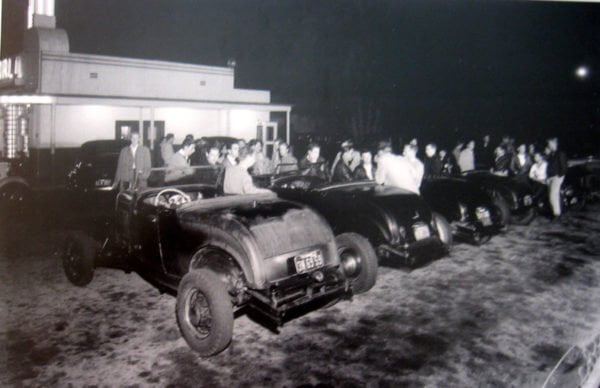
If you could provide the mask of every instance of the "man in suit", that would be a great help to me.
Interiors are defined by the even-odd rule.
[[[131,132],[131,142],[130,146],[125,147],[121,150],[115,175],[114,183],[119,185],[119,190],[122,191],[134,186],[139,189],[147,188],[147,181],[150,174],[151,162],[150,150],[146,147],[139,144],[140,136],[138,132]]]
[[[195,152],[195,144],[193,139],[186,138],[182,144],[181,148],[173,155],[167,165],[168,168],[165,175],[165,182],[174,181],[193,174],[194,170],[190,166],[189,157]]]

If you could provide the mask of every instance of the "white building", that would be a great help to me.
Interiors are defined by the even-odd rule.
[[[29,0],[29,28],[25,34],[23,53],[16,57],[3,59],[0,68],[0,151],[5,158],[15,158],[21,153],[27,154],[38,167],[38,175],[45,175],[46,166],[54,166],[55,172],[49,175],[60,175],[72,159],[76,149],[85,141],[127,137],[130,131],[138,129],[147,145],[154,147],[157,139],[168,133],[174,133],[176,143],[181,142],[187,133],[196,136],[229,136],[248,139],[260,136],[267,145],[278,136],[289,141],[289,121],[291,106],[271,104],[269,91],[234,88],[234,68],[184,64],[171,62],[70,53],[67,31],[55,28],[54,0]],[[273,112],[280,112],[285,118],[285,125],[279,128],[270,119]]]

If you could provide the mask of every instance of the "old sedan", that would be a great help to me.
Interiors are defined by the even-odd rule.
[[[107,228],[104,239],[94,239],[95,233],[78,231],[71,233],[66,242],[62,264],[67,277],[75,285],[84,286],[92,280],[95,266],[106,266],[135,270],[162,290],[177,293],[176,314],[181,333],[191,348],[204,356],[210,356],[223,350],[232,339],[234,312],[246,306],[259,311],[279,325],[300,312],[370,289],[375,282],[377,271],[377,258],[364,239],[351,233],[342,233],[335,237],[331,229],[321,216],[303,205],[279,199],[274,193],[251,195],[221,195],[217,185],[218,169],[198,168],[185,170],[186,177],[168,185],[164,183],[165,169],[153,169],[147,189],[123,191],[117,196],[114,220]]]

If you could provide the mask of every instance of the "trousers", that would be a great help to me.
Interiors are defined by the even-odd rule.
[[[549,186],[548,190],[549,200],[554,216],[561,216],[560,190],[561,186],[564,180],[564,176],[553,176],[548,179],[548,186]]]

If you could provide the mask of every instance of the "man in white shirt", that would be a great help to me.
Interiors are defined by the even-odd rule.
[[[474,156],[475,142],[472,140],[467,143],[465,147],[460,153],[457,161],[460,168],[461,172],[470,171],[475,169],[475,160]]]
[[[379,147],[378,158],[378,166],[375,175],[375,179],[377,183],[385,185],[398,187],[415,193],[420,195],[420,186],[424,171],[423,165],[416,157],[416,147],[410,144],[406,145],[402,156],[392,154],[388,147],[382,142]]]
[[[235,166],[231,166],[226,169],[223,186],[223,192],[226,194],[246,194],[267,193],[271,192],[270,190],[256,187],[253,182],[252,178],[248,172],[248,169],[252,167],[256,160],[253,153],[246,153],[240,157],[239,165]]]
[[[547,184],[547,163],[543,156],[540,152],[535,152],[534,159],[535,163],[531,167],[529,173],[529,178],[541,184]]]

